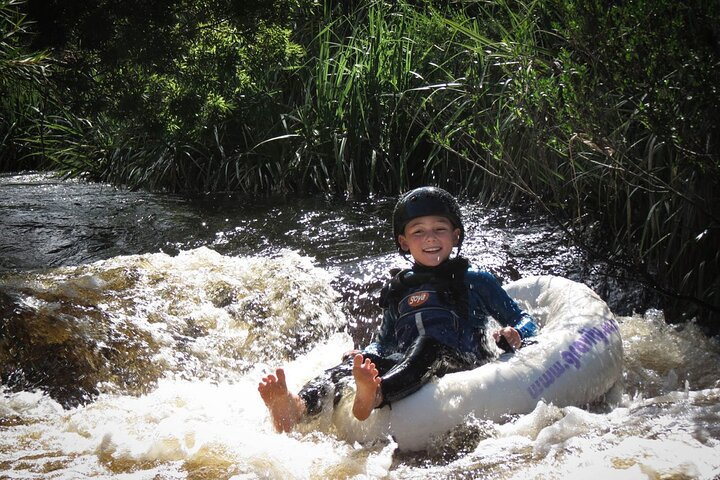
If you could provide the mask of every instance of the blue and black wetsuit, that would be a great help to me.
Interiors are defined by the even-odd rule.
[[[382,379],[380,386],[383,396],[383,406],[396,401],[418,390],[434,376],[440,377],[447,373],[475,368],[486,362],[492,355],[485,345],[485,331],[488,317],[492,316],[502,325],[516,328],[523,339],[537,334],[537,327],[532,318],[514,302],[491,274],[469,266],[468,261],[460,256],[431,268],[415,265],[412,269],[394,272],[393,278],[385,287],[381,296],[383,319],[377,338],[360,353],[374,362]],[[299,393],[305,402],[309,416],[319,413],[324,399],[329,392],[330,383],[336,386],[352,373],[352,358],[326,371],[319,377],[307,384]]]

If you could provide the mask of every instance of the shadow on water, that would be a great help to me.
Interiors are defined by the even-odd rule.
[[[191,198],[174,195],[123,190],[107,185],[60,179],[44,174],[0,175],[0,224],[3,234],[0,240],[0,270],[20,271],[86,263],[115,256],[163,251],[172,255],[183,249],[208,246],[226,255],[262,255],[284,248],[294,249],[325,262],[348,262],[363,256],[379,254],[391,244],[380,241],[385,238],[385,209],[390,208],[388,200],[339,205],[323,198],[251,198],[220,194]]]

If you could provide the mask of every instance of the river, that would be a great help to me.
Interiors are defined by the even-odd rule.
[[[617,317],[624,348],[623,392],[611,401],[589,406],[560,408],[541,403],[531,413],[511,416],[500,424],[477,418],[432,443],[427,452],[403,452],[388,438],[364,445],[345,442],[328,428],[277,435],[256,390],[259,379],[278,365],[286,366],[290,388],[297,389],[353,346],[367,342],[378,321],[379,309],[375,299],[389,268],[408,264],[394,250],[388,220],[394,201],[386,198],[342,202],[330,199],[250,198],[219,194],[194,198],[123,190],[109,186],[30,173],[0,176],[0,478],[35,479],[272,479],[417,478],[560,479],[580,477],[623,479],[720,479],[720,344],[691,323],[670,326],[653,306],[652,295],[614,275],[609,266],[566,244],[563,234],[538,212],[491,209],[466,201],[461,202],[468,233],[462,253],[506,282],[529,275],[554,274],[585,283],[606,300]]]

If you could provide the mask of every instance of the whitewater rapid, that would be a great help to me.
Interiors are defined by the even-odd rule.
[[[286,368],[290,388],[297,389],[354,345],[346,316],[331,283],[331,274],[295,252],[287,251],[274,256],[227,256],[202,247],[171,256],[163,253],[115,257],[86,265],[4,275],[0,281],[13,303],[4,312],[3,360],[23,361],[21,352],[7,350],[8,342],[30,342],[34,348],[24,352],[28,361],[40,362],[40,342],[45,342],[45,356],[61,353],[43,381],[53,387],[52,375],[79,375],[53,398],[41,388],[12,389],[4,384],[0,398],[0,478],[37,479],[115,478],[119,479],[386,478],[435,478],[562,479],[580,476],[620,479],[713,479],[720,474],[720,346],[691,323],[669,327],[658,312],[616,317],[624,346],[624,393],[615,405],[597,404],[584,407],[560,407],[540,401],[530,412],[498,419],[468,418],[463,425],[435,439],[421,455],[403,452],[390,436],[370,443],[347,442],[334,433],[330,418],[321,418],[313,428],[288,434],[275,434],[256,389],[260,378],[280,364]],[[90,400],[75,404],[60,394],[71,388],[84,389]],[[15,334],[27,337],[8,339],[9,327]],[[33,365],[25,364],[26,375],[30,375]]]

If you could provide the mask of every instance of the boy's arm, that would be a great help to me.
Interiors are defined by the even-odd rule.
[[[501,325],[515,328],[523,339],[534,336],[538,333],[538,327],[533,318],[516,303],[507,293],[496,279],[489,272],[478,272],[484,302],[489,314],[493,316]]]
[[[539,328],[532,318],[528,313],[523,311],[521,319],[513,326],[520,333],[521,339],[523,339],[534,336],[538,333]]]

